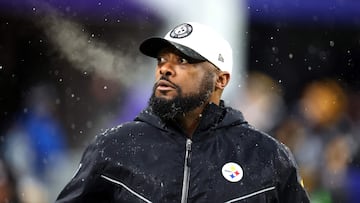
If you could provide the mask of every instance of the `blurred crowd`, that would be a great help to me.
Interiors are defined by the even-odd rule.
[[[314,203],[360,202],[360,136],[360,94],[347,89],[335,79],[327,78],[315,80],[304,87],[300,98],[291,105],[287,104],[283,96],[286,92],[281,88],[283,84],[260,72],[249,72],[245,78],[244,85],[238,88],[242,93],[231,101],[235,108],[241,110],[251,125],[273,136],[285,144],[292,150],[299,166],[304,185]],[[39,203],[53,202],[60,191],[71,177],[77,166],[81,155],[87,142],[93,139],[95,135],[100,133],[104,125],[96,123],[106,123],[108,127],[133,118],[146,104],[148,98],[147,94],[140,92],[140,87],[126,91],[108,81],[100,80],[106,85],[89,86],[90,91],[97,100],[99,106],[106,105],[114,99],[120,101],[113,111],[112,116],[104,116],[105,112],[101,112],[88,119],[92,123],[86,123],[87,127],[92,130],[78,143],[70,143],[73,135],[66,130],[64,119],[73,115],[60,116],[63,112],[59,109],[59,105],[62,101],[56,89],[50,84],[42,84],[31,87],[25,96],[23,107],[17,116],[16,120],[9,128],[2,138],[0,147],[2,156],[0,162],[0,202]],[[104,94],[107,88],[116,87],[114,92],[110,94]],[[99,84],[99,78],[94,77],[94,83]]]
[[[292,151],[299,166],[303,182],[311,198],[312,203],[353,203],[360,202],[360,136],[360,93],[345,88],[337,79],[327,78],[316,80],[307,84],[294,104],[288,106],[284,104],[283,97],[284,93],[279,82],[261,73],[251,73],[247,79],[244,97],[238,99],[238,108],[242,110],[249,122],[256,127],[270,134],[288,146]]]

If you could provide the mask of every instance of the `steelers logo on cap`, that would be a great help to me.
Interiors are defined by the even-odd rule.
[[[175,38],[183,38],[189,36],[193,30],[192,26],[190,24],[184,23],[182,24],[181,24],[176,27],[171,31],[170,36],[170,37]]]
[[[230,163],[226,163],[222,168],[222,174],[226,180],[230,181],[231,182],[237,182],[241,180],[243,176],[243,169],[237,163],[229,162]]]

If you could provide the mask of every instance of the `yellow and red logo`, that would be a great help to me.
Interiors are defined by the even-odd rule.
[[[230,163],[226,163],[222,168],[222,174],[226,180],[230,181],[231,182],[237,182],[241,180],[243,176],[243,170],[239,164],[232,162],[228,162]]]

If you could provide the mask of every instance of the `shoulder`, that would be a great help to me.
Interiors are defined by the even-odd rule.
[[[279,141],[269,134],[259,130],[248,124],[246,123],[237,126],[240,132],[240,136],[233,136],[237,139],[245,143],[245,145],[249,146],[250,150],[255,150],[262,154],[266,154],[268,158],[272,157],[276,161],[280,162],[283,165],[295,165],[295,162],[292,153],[288,147],[284,144]]]
[[[138,121],[130,121],[132,122],[128,122],[120,124],[111,128],[106,129],[104,132],[99,135],[100,136],[106,137],[110,136],[115,136],[122,133],[125,133],[137,130],[138,129],[144,128],[150,126],[144,122]]]
[[[239,125],[233,126],[233,135],[235,139],[241,139],[242,141],[263,143],[270,147],[280,147],[282,144],[277,140],[269,134],[257,129],[251,125],[246,122],[240,124]]]
[[[138,121],[133,121],[129,122],[123,123],[113,127],[107,129],[103,132],[95,137],[95,140],[104,142],[111,141],[111,140],[117,138],[115,139],[125,138],[131,136],[135,134],[138,134],[142,132],[146,132],[151,126],[144,122]]]
[[[254,130],[254,135],[259,137],[258,139],[262,140],[263,146],[269,154],[271,154],[274,160],[274,164],[279,167],[290,168],[297,167],[294,157],[290,149],[283,143],[266,133],[260,131]]]
[[[96,136],[92,144],[97,146],[97,148],[108,148],[112,146],[117,146],[118,148],[119,144],[125,145],[133,144],[136,139],[136,143],[142,142],[146,139],[151,139],[149,138],[157,134],[158,134],[159,130],[145,122],[139,121],[130,121],[132,122],[127,122],[113,127],[106,130],[102,133]]]
[[[133,121],[131,122],[123,123],[117,126],[107,129],[103,132],[95,136],[90,142],[85,151],[85,154],[89,154],[92,158],[112,157],[113,154],[118,152],[119,153],[132,147],[139,144],[145,143],[144,137],[145,133],[147,135],[155,134],[153,128],[147,124],[143,122],[139,121]]]

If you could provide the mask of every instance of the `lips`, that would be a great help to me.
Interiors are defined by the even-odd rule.
[[[171,83],[165,80],[159,80],[156,85],[156,89],[160,91],[169,91],[177,88]]]

